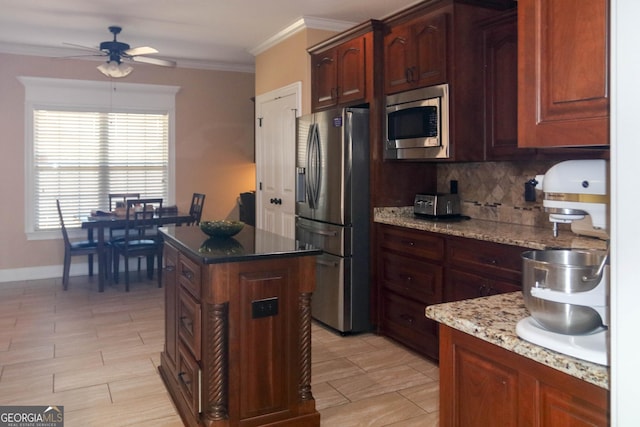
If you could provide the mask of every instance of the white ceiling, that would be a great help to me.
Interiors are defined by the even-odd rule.
[[[122,26],[123,30],[117,39],[134,47],[150,46],[160,51],[155,57],[176,60],[179,66],[246,71],[254,71],[254,56],[274,43],[304,27],[332,29],[340,31],[372,18],[381,19],[418,2],[417,0],[46,0],[2,0],[0,7],[0,52],[38,55],[55,57],[87,54],[83,50],[69,48],[68,43],[97,48],[102,41],[110,41],[112,37],[107,28],[112,25]]]

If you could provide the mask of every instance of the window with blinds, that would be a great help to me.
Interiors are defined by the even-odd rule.
[[[55,200],[60,199],[66,226],[72,229],[80,226],[82,220],[94,210],[108,210],[108,193],[139,193],[146,198],[163,198],[166,206],[175,203],[175,98],[180,88],[175,86],[108,81],[96,81],[20,76],[19,80],[25,87],[25,232],[29,240],[61,239],[59,221]],[[82,229],[70,230],[72,237],[86,236]]]
[[[168,149],[168,114],[161,114],[97,112],[35,109],[33,113],[33,177],[35,200],[34,232],[60,228],[55,199],[60,199],[66,226],[72,228],[80,225],[81,218],[96,209],[108,210],[108,193],[140,193],[142,197],[167,199]]]

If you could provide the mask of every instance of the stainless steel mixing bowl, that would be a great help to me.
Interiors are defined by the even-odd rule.
[[[602,326],[602,320],[598,312],[591,307],[551,301],[531,296],[532,287],[545,288],[570,294],[588,291],[596,287],[602,278],[602,267],[606,261],[608,254],[604,251],[554,250],[542,250],[540,251],[527,251],[522,254],[523,262],[523,293],[525,305],[534,319],[549,331],[570,335],[576,335],[589,333]]]

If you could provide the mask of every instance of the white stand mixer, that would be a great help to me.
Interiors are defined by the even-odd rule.
[[[609,275],[606,255],[598,268],[601,278],[596,286],[584,291],[577,291],[564,284],[562,275],[556,275],[553,279],[557,283],[540,283],[535,277],[535,273],[528,271],[522,272],[529,282],[523,288],[525,302],[532,316],[521,320],[516,327],[516,332],[519,337],[544,347],[578,358],[603,365],[609,365],[608,352],[609,345],[608,318],[608,302]],[[557,223],[572,223],[590,216],[592,230],[587,229],[585,234],[606,237],[608,201],[607,190],[607,166],[605,160],[572,160],[556,164],[544,175],[535,176],[536,188],[543,191],[545,196],[543,206],[554,226],[553,231],[554,236],[558,235]],[[585,331],[578,333],[557,333],[552,326],[554,316],[570,318],[573,310],[595,311],[592,317],[600,316],[601,326],[590,327]],[[555,264],[560,269],[566,268],[569,272],[574,266]],[[544,312],[546,306],[552,308],[548,314]],[[525,259],[524,268],[530,268]],[[550,320],[544,327],[545,319]]]

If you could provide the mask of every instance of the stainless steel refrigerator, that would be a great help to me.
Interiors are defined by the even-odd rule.
[[[360,332],[370,330],[369,237],[370,204],[369,197],[369,110],[361,108],[342,108],[306,115],[297,119],[296,208],[296,238],[301,246],[314,246],[323,250],[323,254],[317,257],[317,286],[312,298],[312,317],[326,325],[342,333]]]

